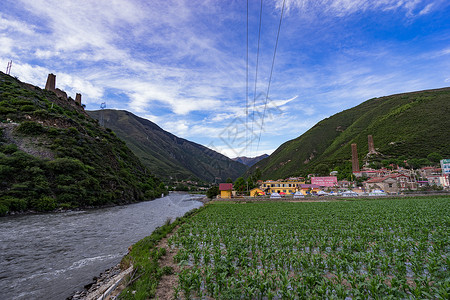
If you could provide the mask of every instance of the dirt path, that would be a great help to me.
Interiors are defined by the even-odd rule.
[[[159,242],[157,247],[166,249],[166,255],[160,258],[159,263],[161,268],[168,266],[173,269],[173,274],[169,275],[164,275],[161,279],[157,288],[155,296],[156,299],[169,300],[174,298],[174,289],[178,284],[178,274],[181,270],[180,266],[174,262],[174,257],[177,253],[177,249],[172,249],[168,244],[168,239],[178,230],[179,226],[178,226],[173,229],[171,233],[164,238]]]

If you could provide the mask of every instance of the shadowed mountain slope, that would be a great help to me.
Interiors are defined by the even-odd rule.
[[[141,118],[127,111],[105,109],[102,113],[105,127],[112,129],[119,137],[125,141],[130,148],[141,160],[146,165],[158,176],[168,179],[199,179],[211,182],[218,181],[225,181],[229,176],[233,180],[243,174],[246,170],[246,166],[208,148],[182,138],[180,138],[164,130],[154,123],[146,119]],[[100,115],[101,111],[88,111],[88,115],[100,120]]]

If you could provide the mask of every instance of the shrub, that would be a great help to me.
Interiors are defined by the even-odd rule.
[[[1,150],[3,153],[7,154],[11,154],[17,151],[18,149],[16,145],[14,144],[10,144],[3,146]]]
[[[5,205],[1,204],[0,205],[0,216],[4,216],[8,213],[8,209]]]
[[[40,109],[33,112],[34,117],[35,116],[41,118],[48,118],[49,116],[49,114],[47,110],[43,109]]]
[[[34,208],[38,211],[44,212],[47,211],[51,211],[55,209],[57,205],[56,206],[56,201],[54,198],[46,196],[42,196],[40,199],[34,202]]]
[[[20,108],[21,111],[26,112],[30,112],[35,110],[35,109],[34,105],[22,105]]]
[[[7,196],[0,198],[0,204],[3,205],[8,208],[9,211],[23,211],[27,209],[27,204],[26,200],[22,199],[20,199],[8,196]]]
[[[24,121],[17,127],[17,131],[23,134],[32,135],[36,135],[41,134],[44,130],[44,128],[39,124],[35,122],[31,121]]]
[[[63,157],[65,158],[57,158],[54,160],[47,162],[47,164],[48,168],[56,173],[60,174],[69,173],[74,173],[85,170],[85,166],[80,160],[71,158]]]

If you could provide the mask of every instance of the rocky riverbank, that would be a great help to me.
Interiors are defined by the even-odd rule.
[[[80,300],[103,299],[110,299],[111,296],[114,296],[118,293],[114,293],[122,283],[124,277],[128,275],[132,272],[133,268],[132,266],[125,270],[121,270],[120,264],[106,270],[97,277],[94,277],[92,282],[86,285],[85,286],[83,291],[79,291],[75,292],[72,296],[68,297],[67,300]]]

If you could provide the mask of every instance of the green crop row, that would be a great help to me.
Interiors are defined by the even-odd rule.
[[[174,236],[169,239],[169,246],[179,249],[175,259],[183,267],[178,276],[179,282],[175,289],[176,295],[184,298],[247,299],[300,299],[313,298],[344,299],[349,296],[354,299],[409,298],[450,299],[449,253],[450,197],[407,198],[320,203],[213,203],[182,225]]]

